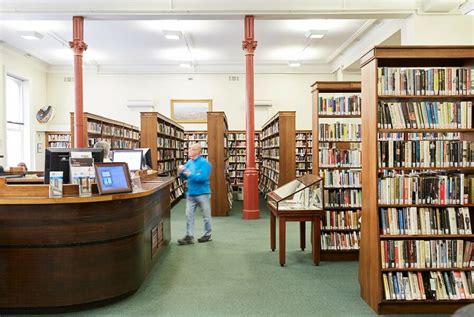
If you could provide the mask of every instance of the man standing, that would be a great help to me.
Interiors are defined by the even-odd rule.
[[[201,156],[201,146],[198,144],[194,144],[189,147],[188,152],[189,159],[184,166],[179,166],[178,171],[179,176],[187,180],[186,220],[187,218],[186,236],[177,242],[181,245],[194,244],[194,218],[195,212],[198,206],[201,208],[204,225],[204,235],[197,240],[201,243],[211,241],[211,216],[210,197],[211,193],[210,188],[210,181],[211,165],[206,159]]]

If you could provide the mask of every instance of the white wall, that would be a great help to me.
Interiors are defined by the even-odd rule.
[[[474,17],[466,15],[465,16],[453,15],[413,15],[405,20],[405,24],[401,29],[401,41],[403,45],[470,45],[474,44]]]
[[[41,157],[45,154],[36,155],[36,141],[45,142],[43,138],[35,132],[45,129],[37,123],[35,117],[37,110],[41,107],[46,104],[47,96],[46,92],[47,82],[47,64],[26,55],[4,44],[0,44],[0,122],[2,123],[0,127],[0,154],[6,155],[5,138],[6,127],[5,112],[5,78],[6,74],[14,75],[27,81],[29,99],[25,102],[29,103],[28,116],[25,120],[29,134],[28,140],[30,151],[29,155],[30,159],[29,166],[30,170],[37,169],[43,165]],[[5,165],[5,159],[0,159],[0,165]],[[35,160],[37,156],[40,160]]]
[[[245,129],[245,75],[239,75],[239,81],[228,81],[229,74],[206,74],[190,75],[174,74],[152,75],[137,74],[119,75],[102,75],[87,71],[84,76],[84,111],[139,125],[139,113],[129,110],[126,106],[128,100],[134,100],[138,99],[153,100],[155,106],[155,110],[170,117],[170,99],[213,99],[213,111],[225,111],[229,122],[229,128],[233,130]],[[311,121],[311,85],[317,80],[334,80],[335,76],[331,74],[256,74],[255,79],[255,100],[271,100],[273,104],[267,116],[256,117],[256,127],[258,128],[275,113],[280,110],[296,110],[297,129],[311,129]],[[64,78],[72,74],[48,74],[47,101],[57,109],[57,115],[50,124],[57,128],[69,128],[69,112],[73,111],[74,105],[74,84],[70,82],[65,82]],[[206,125],[184,124],[186,130],[205,129]]]

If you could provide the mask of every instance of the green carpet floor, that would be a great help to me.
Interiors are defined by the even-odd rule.
[[[280,267],[277,252],[271,252],[269,248],[269,216],[261,198],[261,219],[252,221],[241,220],[242,202],[235,202],[230,217],[213,219],[213,242],[183,246],[177,245],[176,240],[183,236],[185,227],[185,200],[180,201],[172,210],[172,242],[167,251],[163,254],[143,285],[135,294],[123,300],[105,307],[74,313],[67,315],[96,316],[277,316],[370,316],[376,315],[359,296],[358,273],[358,262],[323,262],[317,267],[312,265],[310,250],[303,251],[299,250],[299,228],[297,223],[287,223],[287,260],[286,267]],[[203,228],[200,211],[198,211],[196,219],[196,236],[200,236]]]

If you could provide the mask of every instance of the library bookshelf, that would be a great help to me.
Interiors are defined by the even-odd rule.
[[[83,112],[83,120],[85,128],[85,133],[83,136],[84,144],[88,144],[88,147],[93,147],[97,141],[107,141],[111,146],[111,150],[124,149],[131,149],[139,147],[140,137],[140,129],[137,127],[130,124],[86,112]],[[72,111],[70,115],[71,133],[71,144],[74,148],[74,117],[75,115]]]
[[[295,179],[296,178],[295,141],[296,134],[295,125],[295,111],[281,111],[276,114],[262,126],[260,138],[261,156],[261,161],[259,177],[259,188],[261,192],[265,194]]]
[[[212,171],[210,181],[212,195],[211,196],[211,212],[212,216],[228,216],[230,210],[232,206],[232,189],[230,185],[230,180],[228,176],[230,152],[228,134],[229,134],[227,117],[224,112],[208,112],[207,115],[208,137],[208,159],[212,166]]]
[[[312,173],[312,165],[313,161],[312,156],[312,130],[297,130],[296,133],[295,143],[296,147],[295,151],[296,169],[296,178],[308,173]]]
[[[184,158],[186,162],[188,159],[188,153],[187,153],[189,146],[193,144],[198,143],[200,144],[202,149],[201,153],[201,157],[202,156],[207,159],[208,155],[208,154],[207,131],[203,130],[195,130],[191,131],[185,131],[184,134]]]
[[[184,164],[184,128],[180,125],[172,120],[157,112],[141,112],[141,129],[140,143],[142,148],[150,148],[152,163],[152,169],[157,171],[159,176],[168,176],[175,177],[170,189],[171,201],[172,204],[178,201],[184,194],[184,184],[181,178],[177,176],[177,170],[178,166]]]
[[[321,259],[328,261],[351,261],[358,260],[359,254],[360,230],[359,221],[361,210],[360,201],[356,198],[361,196],[362,188],[360,182],[360,135],[347,139],[340,135],[329,139],[326,134],[321,132],[336,126],[343,129],[348,126],[360,125],[360,115],[361,105],[360,101],[361,83],[357,81],[319,81],[312,84],[313,108],[313,173],[324,178],[324,192],[326,205],[324,207],[325,215],[322,222],[321,237],[322,244],[321,253]],[[350,196],[349,201],[342,200]],[[333,200],[334,204],[328,205]]]
[[[230,130],[228,135],[229,139],[230,156],[229,161],[229,177],[231,186],[235,189],[243,187],[243,177],[246,166],[246,153],[247,149],[246,138],[246,130]],[[255,160],[256,168],[259,169],[260,163],[260,131],[255,131],[254,139],[255,151]]]
[[[71,148],[71,132],[69,131],[45,131],[45,148]]]
[[[361,296],[374,311],[380,314],[401,313],[452,313],[463,305],[474,302],[473,297],[463,299],[472,292],[472,284],[466,285],[464,279],[473,273],[472,261],[453,262],[453,258],[466,260],[466,254],[459,254],[458,249],[452,249],[443,260],[444,268],[432,263],[434,258],[441,258],[445,249],[436,249],[415,252],[404,244],[426,245],[426,240],[437,245],[444,240],[448,246],[454,239],[458,246],[468,246],[474,239],[472,233],[473,197],[464,190],[472,173],[472,167],[465,167],[464,163],[452,168],[436,168],[446,157],[464,162],[469,166],[473,164],[470,150],[453,156],[448,152],[438,156],[432,165],[417,164],[420,157],[431,161],[435,156],[429,151],[421,155],[419,150],[410,147],[413,143],[425,140],[461,144],[462,149],[473,141],[472,114],[464,104],[474,101],[473,71],[474,63],[474,46],[376,46],[361,58],[362,82],[362,173],[362,187],[372,189],[363,191],[359,280],[361,288]],[[404,251],[396,260],[387,266],[387,258],[393,261],[394,251],[384,248],[388,244],[404,245],[397,253]],[[408,148],[398,148],[399,152],[384,148],[386,142],[409,144]],[[446,187],[445,179],[458,181],[457,185]],[[452,126],[443,128],[442,120],[448,117]],[[456,115],[451,116],[447,109],[454,103]],[[411,181],[430,186],[409,187]],[[395,226],[395,231],[386,232],[388,226]],[[447,225],[450,229],[440,232],[439,228]],[[447,220],[439,215],[455,215]],[[450,200],[444,199],[450,187]],[[433,147],[433,151],[441,151],[440,147]],[[406,224],[408,218],[416,222]],[[473,254],[470,246],[467,254]],[[403,263],[408,257],[410,263]]]

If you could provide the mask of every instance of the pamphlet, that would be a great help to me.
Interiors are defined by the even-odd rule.
[[[61,171],[51,171],[50,174],[49,195],[50,198],[62,197],[63,195],[63,172]]]

